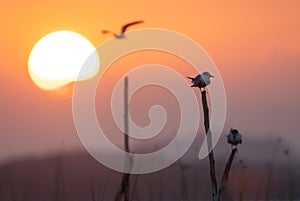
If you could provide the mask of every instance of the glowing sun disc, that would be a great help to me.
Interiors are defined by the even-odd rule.
[[[88,39],[77,33],[70,31],[56,31],[45,36],[38,41],[33,48],[29,56],[28,65],[29,74],[34,83],[40,88],[46,90],[54,90],[75,81],[86,80],[96,75],[99,70],[99,58],[95,48]],[[88,65],[84,62],[88,61]],[[78,76],[80,71],[80,78]]]

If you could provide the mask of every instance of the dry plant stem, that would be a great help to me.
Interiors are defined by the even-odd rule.
[[[212,188],[212,195],[213,201],[217,201],[218,199],[218,192],[216,176],[215,171],[215,164],[214,153],[212,148],[212,144],[211,133],[209,127],[209,110],[207,102],[206,93],[207,93],[205,90],[203,91],[200,90],[202,95],[202,103],[204,115],[204,122],[205,130],[207,137],[207,143],[209,154],[209,155],[210,175]]]
[[[221,201],[222,200],[226,185],[227,181],[228,181],[229,173],[234,157],[237,152],[237,148],[233,148],[228,160],[225,167],[221,182],[221,184],[218,194],[219,201]]]
[[[294,190],[293,185],[294,187],[293,182],[292,170],[291,167],[292,167],[291,164],[289,154],[286,154],[287,162],[288,171],[287,169],[288,174],[288,178],[289,192],[289,200],[294,200]]]
[[[93,178],[90,179],[90,184],[92,197],[92,201],[96,201],[96,198],[94,186]]]
[[[109,170],[109,173],[105,183],[105,185],[101,196],[100,201],[103,201],[104,199],[104,197],[106,193],[108,186],[108,184],[110,180],[112,172],[112,170]]]
[[[128,79],[129,78],[125,77],[124,92],[124,130],[124,139],[125,151],[128,153],[126,154],[130,153],[129,146],[128,126]],[[123,176],[123,181],[122,183],[124,191],[124,201],[129,201],[129,194],[130,196],[129,190],[129,186],[130,174],[126,173],[124,173]],[[126,157],[126,160],[130,159]],[[130,157],[129,155],[126,156]]]
[[[188,192],[187,187],[186,181],[185,179],[183,166],[180,159],[178,160],[180,171],[180,179],[181,183],[182,197],[182,201],[186,201],[188,200],[188,196],[186,195],[188,195],[187,190]]]
[[[269,194],[272,187],[272,182],[273,168],[275,164],[276,159],[278,155],[280,147],[281,147],[281,141],[278,141],[277,145],[276,145],[270,161],[267,164],[266,168],[266,172],[263,177],[263,179],[261,183],[261,187],[258,194],[257,200],[259,200],[264,189],[265,189],[265,196],[264,200],[269,200]]]
[[[12,182],[10,175],[8,177],[8,182],[7,183],[9,190],[11,198],[12,201],[16,201],[17,200],[17,196],[13,185]]]
[[[126,166],[128,161],[131,161],[129,153],[130,153],[129,145],[128,128],[128,79],[129,78],[125,77],[124,90],[124,144],[126,153],[125,166]],[[128,173],[123,173],[121,187],[117,193],[115,199],[115,201],[119,201],[121,198],[123,194],[124,197],[124,201],[129,201],[130,192],[129,191],[129,186],[130,174]],[[128,165],[131,166],[131,164]]]
[[[55,190],[54,197],[55,195],[55,200],[62,201],[66,200],[65,197],[64,181],[64,177],[63,173],[62,164],[63,159],[61,155],[57,160],[57,162],[55,172]]]
[[[133,200],[134,199],[134,195],[136,188],[136,187],[138,180],[138,175],[135,175],[135,179],[133,181],[131,193],[130,198],[130,200]]]

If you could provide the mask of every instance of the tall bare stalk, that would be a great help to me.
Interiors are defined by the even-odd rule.
[[[128,165],[129,165],[129,168],[132,165],[127,163],[131,163],[131,159],[129,145],[128,126],[128,79],[129,78],[125,77],[124,88],[124,145],[126,153],[125,162],[125,166],[126,170]],[[123,173],[122,181],[121,184],[120,188],[117,193],[115,199],[115,201],[120,201],[123,194],[124,200],[125,201],[129,201],[130,191],[129,193],[130,187],[129,189],[130,182],[129,184],[130,178],[130,174],[128,173]]]
[[[235,155],[237,151],[237,148],[233,148],[231,153],[226,164],[222,178],[221,183],[221,184],[218,194],[218,199],[221,200],[223,199],[223,196],[225,191],[225,187],[228,180],[229,174],[230,169]]]
[[[202,102],[204,117],[204,122],[205,130],[207,138],[207,143],[209,154],[209,158],[210,174],[212,190],[212,195],[213,201],[217,201],[218,199],[218,192],[216,176],[215,171],[215,165],[214,152],[212,148],[212,145],[211,132],[209,128],[209,110],[207,102],[206,93],[207,93],[204,89],[202,92],[201,90],[202,98]]]
[[[237,151],[237,147],[233,148],[229,158],[226,164],[224,172],[222,178],[221,185],[219,191],[218,189],[215,170],[215,163],[214,152],[212,146],[212,134],[209,127],[210,126],[209,119],[209,110],[207,102],[206,93],[207,93],[205,90],[201,91],[202,97],[202,102],[204,117],[204,122],[205,130],[207,138],[207,143],[209,154],[209,159],[210,173],[212,192],[212,197],[213,201],[221,201],[223,198],[223,196],[226,184],[229,176],[229,172],[235,155]]]
[[[93,179],[91,176],[90,181],[91,193],[92,197],[92,201],[96,201],[96,195],[94,185]]]

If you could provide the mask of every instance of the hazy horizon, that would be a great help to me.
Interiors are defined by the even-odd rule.
[[[299,82],[300,68],[299,52],[300,46],[299,40],[300,28],[299,14],[300,2],[282,2],[278,1],[221,3],[217,4],[206,2],[194,2],[189,4],[178,1],[170,3],[156,0],[145,3],[137,1],[129,2],[117,2],[118,6],[108,2],[100,1],[81,2],[67,1],[60,3],[48,0],[40,2],[30,0],[25,2],[17,1],[8,1],[0,8],[2,19],[0,23],[2,29],[0,33],[1,47],[0,65],[2,72],[0,82],[0,86],[2,94],[1,103],[0,152],[0,161],[27,156],[42,155],[59,151],[63,146],[65,150],[75,150],[83,148],[80,141],[73,123],[72,110],[71,88],[64,90],[62,94],[44,91],[38,88],[31,80],[27,68],[28,56],[33,46],[40,38],[49,33],[58,30],[70,30],[80,33],[97,46],[111,36],[101,35],[101,30],[107,28],[114,30],[120,30],[120,25],[133,20],[142,19],[146,22],[138,28],[159,28],[173,30],[189,37],[203,47],[208,53],[216,64],[224,82],[227,99],[227,114],[224,133],[231,127],[237,127],[243,134],[245,139],[258,138],[262,137],[273,139],[280,137],[294,149],[295,153],[300,154],[298,143],[300,108],[298,104],[300,100],[300,95],[297,86]],[[151,58],[155,58],[175,68],[179,69],[185,64],[177,59],[165,60],[160,56],[137,60],[136,63],[151,62]],[[121,71],[111,71],[115,78],[127,70],[125,66]],[[180,72],[186,76],[194,76],[191,71],[184,71]],[[123,64],[130,65],[125,59]],[[137,109],[142,106],[137,103]],[[176,127],[171,125],[169,129]]]

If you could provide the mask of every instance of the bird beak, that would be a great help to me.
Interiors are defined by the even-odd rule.
[[[210,77],[214,78],[214,76],[210,75]]]

